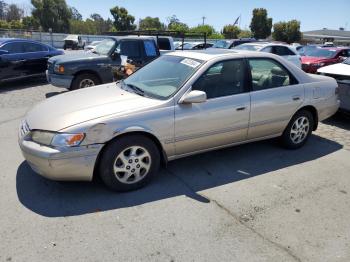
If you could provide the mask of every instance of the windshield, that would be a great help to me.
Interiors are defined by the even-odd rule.
[[[220,40],[216,42],[213,46],[213,48],[221,48],[228,49],[230,47],[231,43],[230,41]]]
[[[333,58],[336,54],[337,51],[335,50],[323,49],[319,48],[315,48],[307,52],[307,56],[314,57],[329,58]]]
[[[93,51],[101,55],[108,55],[111,50],[115,45],[116,41],[112,39],[106,39],[99,43]]]
[[[257,51],[262,47],[258,45],[240,45],[238,46],[237,46],[233,49],[242,50]]]
[[[346,64],[350,65],[350,57],[346,59],[343,63]]]
[[[194,72],[196,72],[203,63],[203,60],[192,59],[184,57],[172,56],[165,55],[160,57],[142,68],[124,80],[124,84],[132,89],[137,89],[139,94],[141,92],[146,96],[164,100],[170,97],[178,91]]]

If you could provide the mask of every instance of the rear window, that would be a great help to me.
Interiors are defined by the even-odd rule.
[[[170,41],[168,38],[163,38],[159,37],[158,40],[158,45],[160,50],[171,50],[171,46]]]

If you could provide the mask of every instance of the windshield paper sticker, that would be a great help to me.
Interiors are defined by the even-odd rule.
[[[181,63],[183,64],[191,67],[194,68],[198,67],[200,64],[200,63],[194,60],[186,58],[187,59],[182,60]]]

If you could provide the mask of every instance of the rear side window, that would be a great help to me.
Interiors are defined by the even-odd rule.
[[[252,82],[252,91],[258,91],[267,89],[280,87],[292,85],[298,83],[295,79],[290,73],[290,72],[277,62],[271,59],[255,59],[248,59],[251,70]]]
[[[42,45],[34,43],[23,43],[24,51],[25,52],[33,52],[48,51],[48,48],[47,48]]]
[[[147,57],[156,57],[157,55],[157,50],[154,42],[150,40],[145,40],[144,43],[145,52]]]
[[[140,57],[140,50],[139,41],[131,40],[124,41],[126,40],[122,41],[121,41],[120,45],[121,55],[123,55],[129,57]]]
[[[170,41],[168,38],[163,38],[159,37],[158,39],[158,43],[159,49],[164,50],[171,50],[171,46]]]
[[[274,49],[274,54],[281,56],[287,56],[294,55],[296,54],[289,49],[289,48],[281,46],[275,46]]]

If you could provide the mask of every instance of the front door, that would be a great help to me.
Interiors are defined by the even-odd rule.
[[[246,84],[246,70],[245,61],[240,58],[235,60],[229,60],[218,63],[209,68],[196,82],[192,87],[192,90],[200,90],[206,92],[207,96],[207,101],[199,104],[177,104],[175,107],[175,147],[177,156],[230,144],[244,140],[247,136],[250,106],[250,96]]]
[[[297,109],[303,102],[304,98],[304,86],[298,83],[297,81],[289,71],[278,62],[272,59],[264,58],[248,59],[251,70],[252,81],[251,100],[251,111],[248,138],[252,139],[274,135],[281,133],[287,125],[290,119]]]

